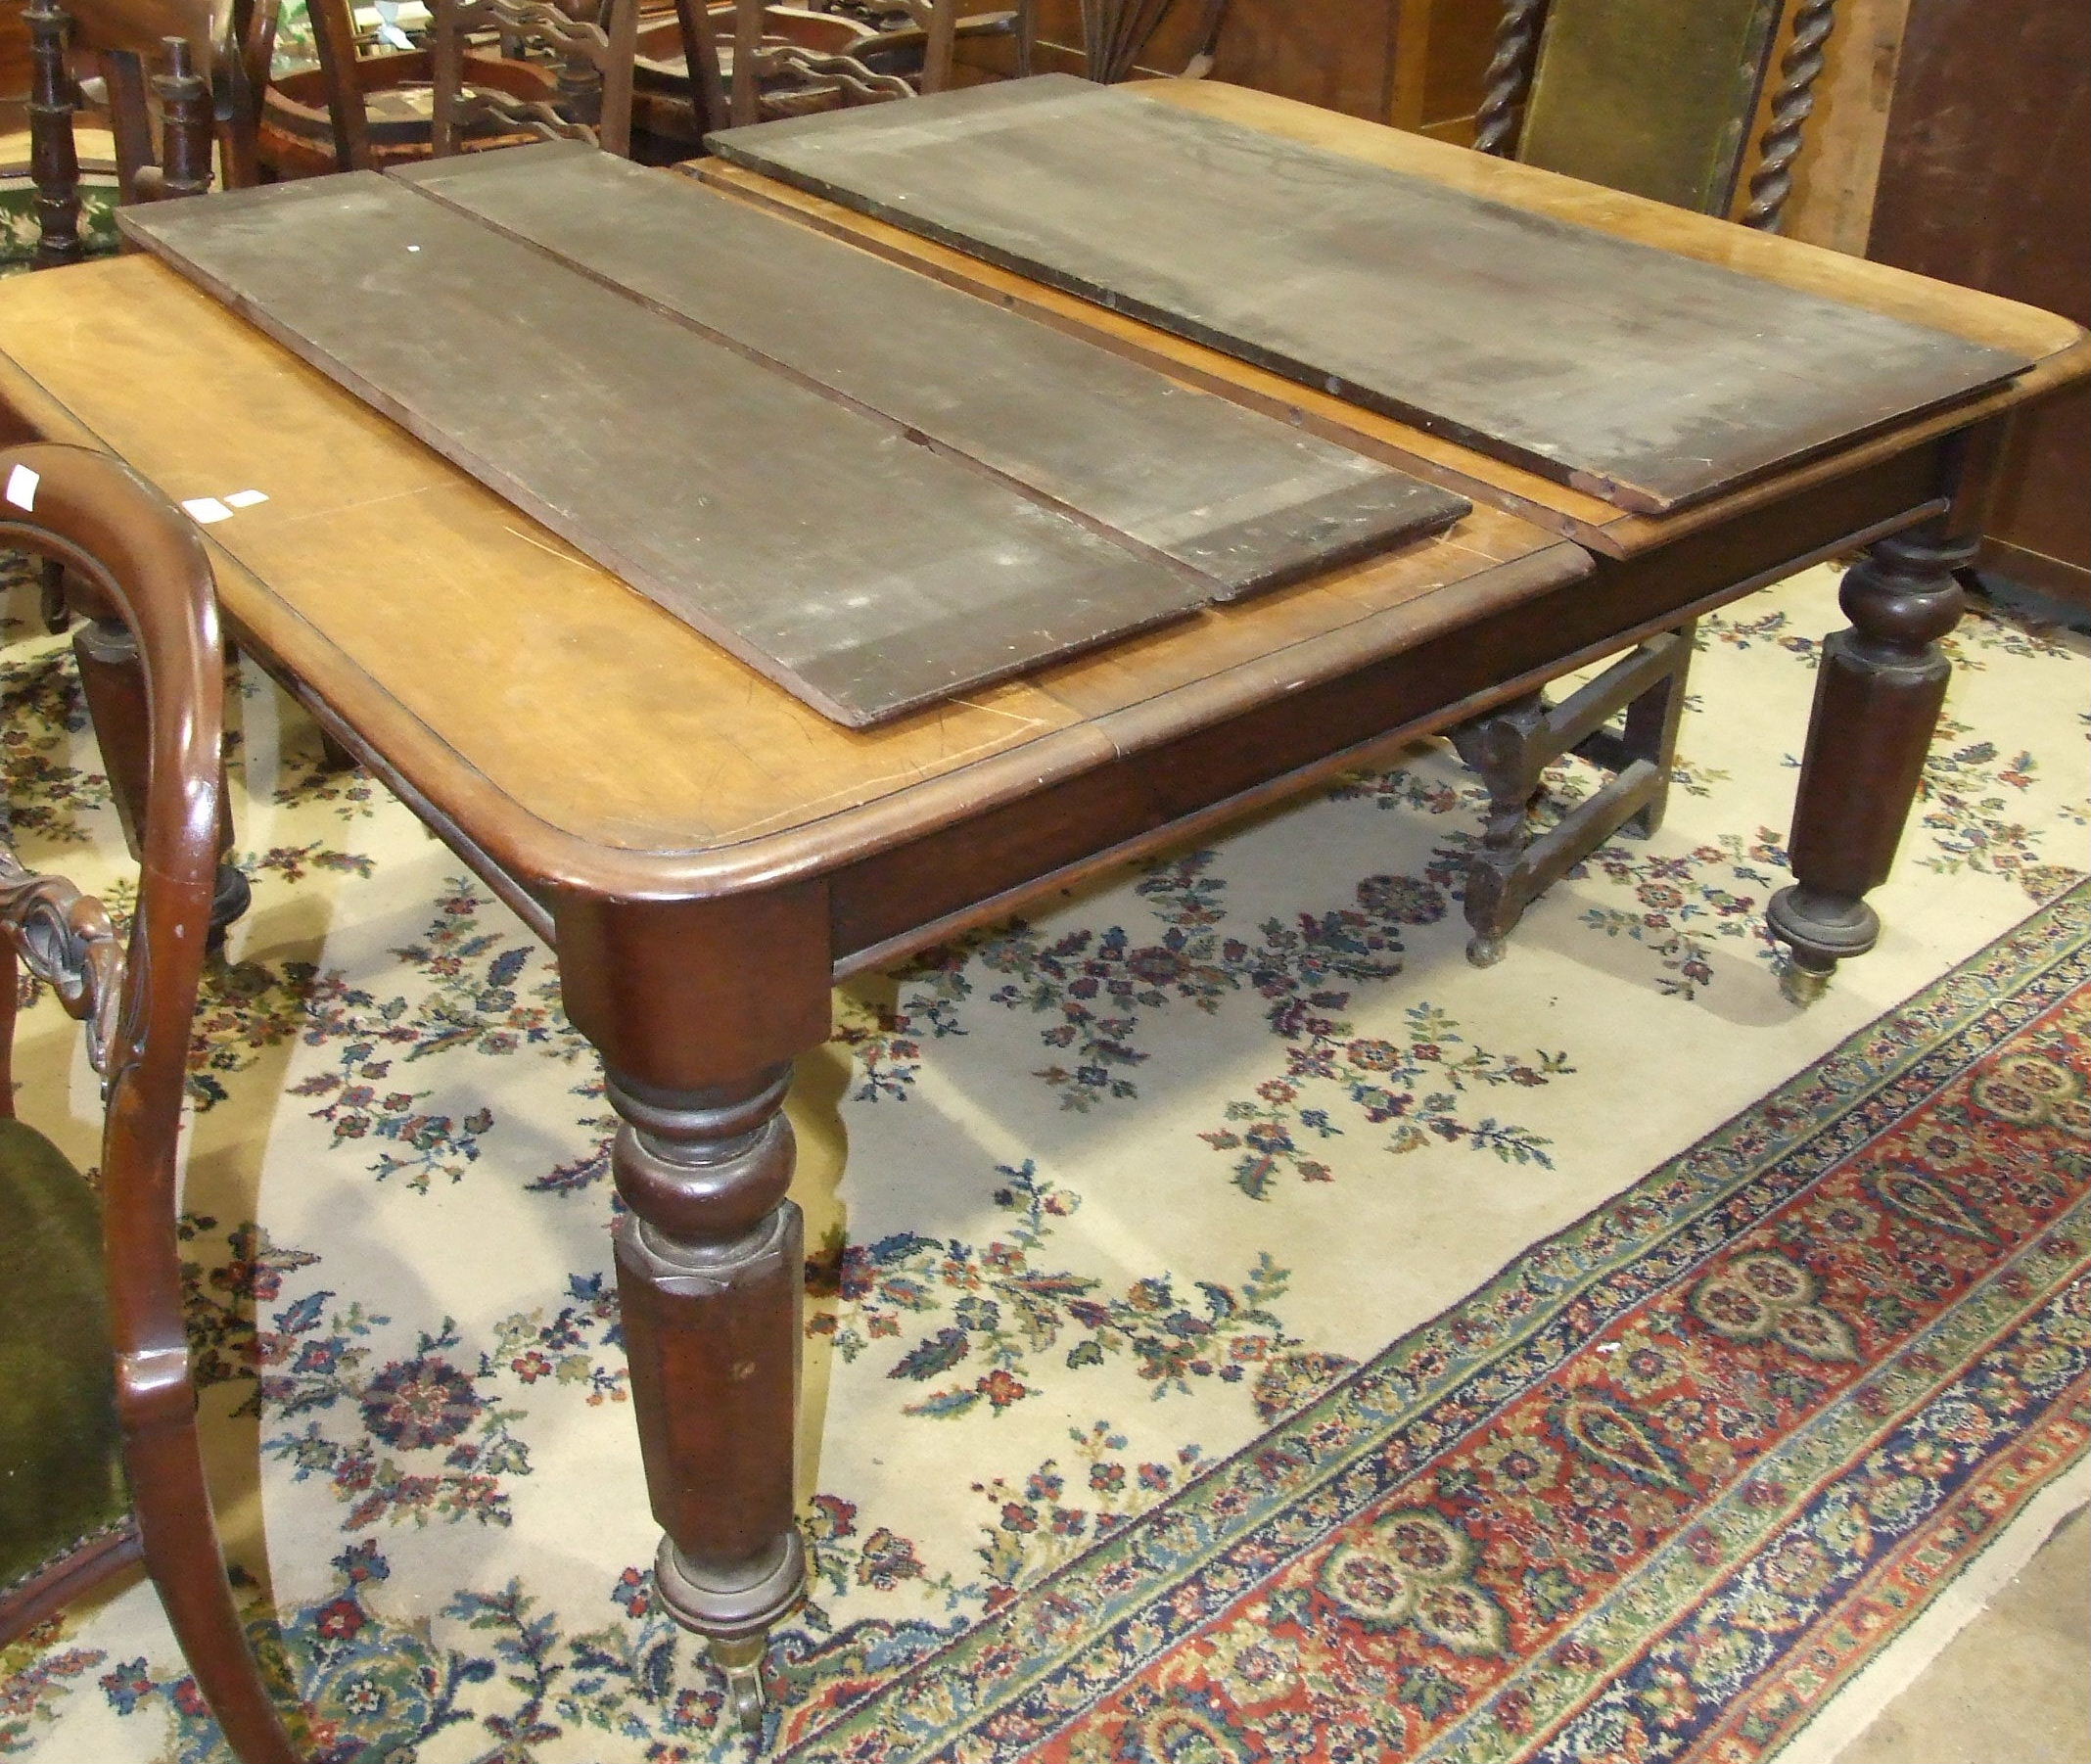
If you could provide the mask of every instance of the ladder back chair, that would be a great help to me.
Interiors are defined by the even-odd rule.
[[[126,939],[102,905],[60,877],[32,872],[0,841],[0,1276],[10,1299],[0,1333],[0,1644],[15,1638],[112,1574],[143,1558],[200,1689],[243,1764],[294,1764],[298,1757],[246,1639],[225,1570],[202,1456],[177,1248],[177,1152],[191,1037],[218,860],[223,662],[210,565],[195,526],[114,457],[75,446],[32,442],[0,449],[0,541],[53,557],[99,590],[99,602],[139,648],[150,701],[151,770],[136,910]],[[19,958],[87,1029],[88,1054],[104,1080],[100,1199],[47,1137],[15,1118],[12,1050]]]
[[[430,48],[387,49],[359,30],[348,0],[308,0],[307,11],[316,65],[275,76],[262,99],[256,134],[258,161],[275,175],[289,177],[384,166],[427,159],[432,151],[433,74]],[[559,93],[554,70],[541,63],[514,59],[474,48],[465,53],[466,83],[477,89],[502,92],[522,105],[553,102]]]
[[[439,158],[464,151],[470,130],[504,141],[519,135],[582,140],[621,157],[629,157],[638,0],[605,0],[599,20],[572,15],[549,0],[435,0],[430,55],[433,93],[432,153]],[[505,44],[547,52],[557,70],[555,95],[545,99],[520,99],[508,91],[470,80],[466,65],[467,39],[475,33],[497,33]]]
[[[1476,121],[1476,149],[1768,231],[1779,231],[1834,17],[1835,0],[1507,0]],[[1487,826],[1465,885],[1470,959],[1482,966],[1501,958],[1507,937],[1532,900],[1619,830],[1651,836],[1663,815],[1693,646],[1692,626],[1644,643],[1557,705],[1539,693],[1526,695],[1451,732],[1456,751],[1482,778],[1491,796]],[[1545,768],[1571,752],[1611,775],[1595,793],[1568,808],[1544,836],[1531,834]],[[1751,129],[1761,113],[1766,120],[1745,187]],[[1778,85],[1765,101],[1774,53],[1783,44]]]
[[[1035,0],[1021,0],[1010,10],[968,14],[957,0],[894,0],[886,10],[906,23],[874,26],[817,0],[799,6],[733,0],[729,8],[676,0],[692,83],[706,114],[737,126],[765,119],[938,92],[952,86],[959,43],[980,36],[1012,36],[1018,75],[1029,73],[1035,35]]]

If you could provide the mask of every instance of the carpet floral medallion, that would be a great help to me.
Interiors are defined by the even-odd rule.
[[[810,1230],[802,1489],[814,1587],[770,1650],[765,1754],[825,1764],[1413,1759],[1758,1762],[1826,1730],[1978,1575],[2036,1537],[2086,1479],[2091,1430],[2091,901],[2083,639],[1987,610],[1953,635],[1954,691],[1883,912],[1884,940],[1806,1013],[1783,1002],[1764,933],[1821,634],[1840,623],[1826,570],[1704,620],[1669,819],[1652,839],[1610,845],[1535,906],[1496,969],[1464,963],[1460,882],[1479,836],[1481,793],[1438,744],[838,994],[834,1042],[801,1063],[792,1104]],[[323,1764],[691,1764],[748,1756],[706,1657],[658,1608],[609,1251],[608,1112],[594,1056],[565,1022],[548,954],[376,784],[326,765],[311,727],[251,672],[237,679],[236,815],[256,904],[209,978],[196,1040],[182,1225],[223,1511],[269,1665],[309,1705]],[[148,1586],[132,1585],[0,1652],[0,1758],[47,1764],[224,1763]],[[126,898],[118,834],[62,639],[41,635],[24,577],[0,663],[5,798],[23,858]],[[16,1057],[22,1112],[91,1162],[94,1091],[69,1024],[31,998]]]

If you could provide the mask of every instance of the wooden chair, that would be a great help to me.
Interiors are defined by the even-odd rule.
[[[316,175],[338,170],[372,169],[428,158],[432,154],[434,67],[431,48],[370,52],[356,30],[349,0],[307,0],[317,66],[275,78],[258,106],[257,152],[260,162],[278,177]],[[468,49],[464,56],[466,83],[476,90],[498,92],[522,106],[556,103],[560,89],[553,70],[540,63]],[[529,129],[508,140],[534,138]]]
[[[75,140],[76,116],[87,106],[107,114],[119,203],[203,193],[210,187],[213,150],[223,157],[228,182],[254,182],[254,123],[273,35],[275,0],[244,0],[221,18],[187,0],[70,0],[70,10],[55,0],[29,0],[23,12],[30,39],[29,163],[38,235],[31,265],[39,270],[78,261],[87,252],[81,232],[83,163]],[[58,566],[45,565],[42,611],[47,629],[62,631],[70,621]],[[156,146],[152,97],[159,99],[160,124]]]
[[[1834,0],[1508,0],[1477,118],[1476,149],[1772,231],[1779,230],[1833,20]],[[1470,960],[1482,966],[1501,958],[1509,933],[1537,895],[1619,830],[1651,836],[1663,815],[1694,640],[1689,625],[1644,644],[1558,704],[1530,693],[1452,732],[1453,745],[1490,790],[1490,809],[1483,844],[1469,870],[1465,900]],[[1545,768],[1571,752],[1611,774],[1597,792],[1570,808],[1543,837],[1530,836]],[[1787,44],[1745,192],[1742,175],[1775,47]]]
[[[1016,75],[1029,74],[1036,36],[1034,0],[1020,0],[1011,8],[987,12],[962,11],[961,0],[893,0],[892,12],[906,14],[907,23],[876,28],[821,0],[792,6],[750,0],[702,7],[694,0],[677,0],[678,18],[694,93],[705,115],[738,126],[764,119],[940,92],[953,84],[958,47],[967,41],[999,36],[1013,38]]]
[[[1769,231],[1779,231],[1834,21],[1835,0],[1508,0],[1476,122],[1476,148]],[[1751,131],[1761,110],[1765,120],[1744,198],[1740,191]],[[1762,100],[1775,49],[1784,41],[1777,85],[1767,109]]]
[[[176,1154],[192,1028],[218,857],[223,667],[210,566],[195,526],[115,458],[73,446],[32,443],[0,450],[0,544],[27,546],[94,583],[141,653],[150,696],[151,773],[138,904],[126,941],[102,905],[61,878],[29,872],[0,841],[0,1282],[9,1298],[0,1350],[0,1644],[10,1640],[142,1556],[199,1686],[243,1764],[293,1764],[298,1757],[247,1643],[224,1568],[201,1452],[176,1238]],[[88,1053],[105,1080],[100,1199],[47,1137],[14,1118],[11,1050],[19,957],[88,1029]]]
[[[80,233],[80,164],[73,134],[75,116],[87,104],[106,112],[114,141],[119,202],[197,194],[210,188],[214,154],[222,154],[228,184],[252,183],[256,61],[264,70],[273,28],[273,7],[243,6],[221,19],[175,0],[30,0],[23,13],[30,36],[32,85],[28,113],[38,226],[37,268],[76,261],[84,253]]]
[[[435,0],[430,53],[433,93],[432,153],[441,158],[465,150],[470,130],[500,141],[523,137],[581,139],[622,157],[629,157],[638,0],[604,0],[599,22],[571,15],[547,0]],[[505,44],[546,50],[557,69],[557,93],[549,99],[520,100],[503,89],[468,79],[465,55],[468,36],[496,32]]]

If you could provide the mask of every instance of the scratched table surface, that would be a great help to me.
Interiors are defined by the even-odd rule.
[[[1146,96],[1060,74],[940,93],[915,104],[860,108],[718,132],[707,143],[726,160],[1584,490],[1625,509],[1657,515],[2011,379],[2032,358],[1471,194]]]
[[[390,176],[361,172],[124,211],[130,236],[621,578],[836,720],[860,727],[1237,597],[1330,569],[1442,529],[1468,510],[1464,499],[1039,323],[681,180],[565,142],[434,163]]]

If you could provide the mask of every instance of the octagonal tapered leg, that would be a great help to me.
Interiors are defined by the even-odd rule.
[[[759,883],[740,893],[634,900],[564,890],[553,901],[563,998],[572,1021],[603,1053],[609,1097],[621,1120],[611,1154],[617,1188],[628,1211],[616,1226],[617,1277],[650,1507],[666,1534],[655,1560],[657,1592],[670,1614],[707,1640],[744,1726],[759,1726],[767,1631],[805,1597],[807,1555],[795,1522],[795,1438],[802,1332],[803,1225],[788,1192],[795,1163],[792,1131],[783,1109],[793,1057],[822,1044],[829,1032],[831,970],[826,894],[821,884]]]
[[[793,1440],[799,1382],[803,1235],[799,1208],[786,1197],[793,1167],[793,1134],[781,1108],[791,1069],[784,1065],[735,1083],[680,1094],[642,1091],[612,1076],[608,1093],[623,1119],[612,1153],[617,1187],[629,1208],[616,1230],[617,1271],[635,1408],[653,1509],[666,1534],[656,1560],[658,1591],[675,1617],[710,1640],[744,1723],[761,1718],[760,1664],[767,1630],[804,1596],[805,1553],[793,1521]]]
[[[1845,576],[1838,598],[1853,626],[1830,636],[1824,648],[1789,844],[1789,863],[1796,882],[1774,897],[1768,915],[1770,930],[1790,952],[1782,986],[1790,999],[1805,1004],[1821,995],[1837,963],[1873,949],[1881,923],[1864,897],[1886,878],[1916,794],[1950,674],[1950,665],[1937,643],[1959,620],[1963,594],[1954,573],[1972,561],[1976,542],[1921,527],[1877,541]]]

